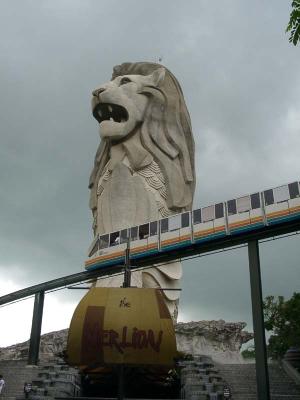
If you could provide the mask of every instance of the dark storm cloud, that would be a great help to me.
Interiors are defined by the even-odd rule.
[[[110,78],[113,66],[125,61],[156,61],[162,55],[164,64],[174,73],[181,83],[191,115],[196,144],[197,178],[196,204],[207,204],[300,178],[299,150],[300,106],[299,49],[291,46],[284,32],[290,10],[287,3],[279,1],[255,1],[250,4],[239,0],[215,3],[200,1],[95,1],[9,1],[1,1],[0,42],[1,60],[0,67],[1,95],[0,198],[0,266],[2,274],[24,286],[81,270],[87,247],[92,237],[87,184],[99,138],[97,125],[90,113],[90,94],[92,89]],[[246,250],[241,250],[222,256],[211,256],[185,263],[182,302],[182,312],[195,319],[212,318],[243,319],[251,322]],[[297,236],[286,246],[279,245],[279,241],[263,249],[265,287],[268,293],[289,294],[300,285],[294,270],[299,240]],[[278,253],[286,255],[279,262]]]

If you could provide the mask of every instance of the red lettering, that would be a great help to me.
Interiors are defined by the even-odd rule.
[[[102,346],[110,346],[110,345],[109,341],[104,341],[108,339],[109,339],[109,331],[107,330],[102,330],[100,334],[100,342]]]
[[[136,342],[136,346],[141,349],[143,348],[147,348],[148,346],[148,340],[147,335],[145,330],[139,330],[137,333]]]
[[[151,347],[157,352],[161,351],[160,350],[160,346],[162,341],[163,331],[159,331],[157,342],[155,342],[154,332],[150,329],[148,332],[148,340]]]
[[[123,354],[123,351],[119,344],[117,340],[119,337],[119,336],[118,332],[114,331],[115,330],[110,330],[109,333],[110,336],[109,343],[111,347],[115,346],[118,351]]]
[[[99,333],[99,347],[102,348],[106,346],[110,347],[111,349],[115,348],[119,353],[124,354],[124,350],[123,349],[131,347],[135,349],[142,349],[150,347],[156,352],[160,352],[161,345],[163,336],[163,331],[159,331],[158,336],[156,341],[154,332],[151,328],[147,331],[138,329],[135,326],[132,330],[131,340],[129,340],[128,335],[128,327],[126,326],[123,327],[121,337],[120,337],[119,333],[113,330],[102,330],[94,324],[93,328],[89,327],[88,332],[91,337],[97,337],[97,330]]]
[[[120,344],[121,347],[124,348],[128,347],[132,347],[132,343],[126,341],[127,339],[127,329],[128,329],[126,325],[124,328],[123,326],[122,337],[122,342]]]
[[[135,328],[133,328],[132,341],[132,345],[134,349],[137,347],[137,334],[138,330],[135,326]]]

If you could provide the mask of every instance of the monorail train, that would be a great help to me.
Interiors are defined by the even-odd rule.
[[[165,218],[118,231],[96,236],[89,249],[88,259],[85,263],[86,269],[90,270],[124,263],[125,256],[128,240],[130,241],[130,259],[137,259],[179,248],[187,247],[194,243],[209,242],[228,235],[241,235],[247,231],[259,230],[269,225],[279,224],[300,218],[300,182],[293,182],[275,188],[247,195],[227,201],[175,215]]]

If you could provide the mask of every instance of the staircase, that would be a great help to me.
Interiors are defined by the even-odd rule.
[[[57,397],[76,397],[80,395],[80,377],[77,370],[68,366],[61,362],[46,364],[42,364],[38,366],[27,366],[26,361],[0,361],[0,374],[2,374],[5,380],[5,387],[1,395],[1,400],[21,400],[25,399],[23,390],[25,382],[32,383],[32,390],[29,395],[29,400],[51,400]]]
[[[223,378],[230,386],[232,393],[232,399],[237,400],[257,400],[256,389],[256,375],[255,364],[218,364],[218,369]],[[268,364],[269,373],[271,400],[300,400],[300,386],[295,384],[295,383],[285,372],[280,365],[276,363]]]
[[[12,400],[19,396],[23,396],[23,388],[25,382],[30,382],[37,377],[38,369],[37,367],[28,367],[26,361],[18,361],[13,360],[9,361],[0,361],[0,374],[3,375],[5,382],[5,387],[1,395],[1,400]]]
[[[223,393],[224,383],[218,369],[215,368],[211,358],[207,356],[194,356],[192,360],[183,360],[178,363],[181,368],[181,399],[190,400],[219,400],[223,398]]]

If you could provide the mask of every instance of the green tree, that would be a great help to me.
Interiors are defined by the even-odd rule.
[[[252,345],[248,346],[245,350],[244,349],[241,353],[244,359],[251,359],[255,358],[255,349],[254,345]]]
[[[285,301],[283,296],[278,296],[277,300],[274,296],[266,296],[264,303],[264,309],[265,329],[274,333],[269,337],[268,350],[269,355],[273,358],[281,358],[289,348],[295,346],[300,347],[300,293],[294,293],[292,297],[289,300]]]
[[[290,34],[289,41],[295,45],[295,47],[299,41],[300,43],[300,0],[293,0],[291,6],[292,6],[292,10],[290,14],[290,19],[288,25],[286,29],[286,32],[290,32]]]

